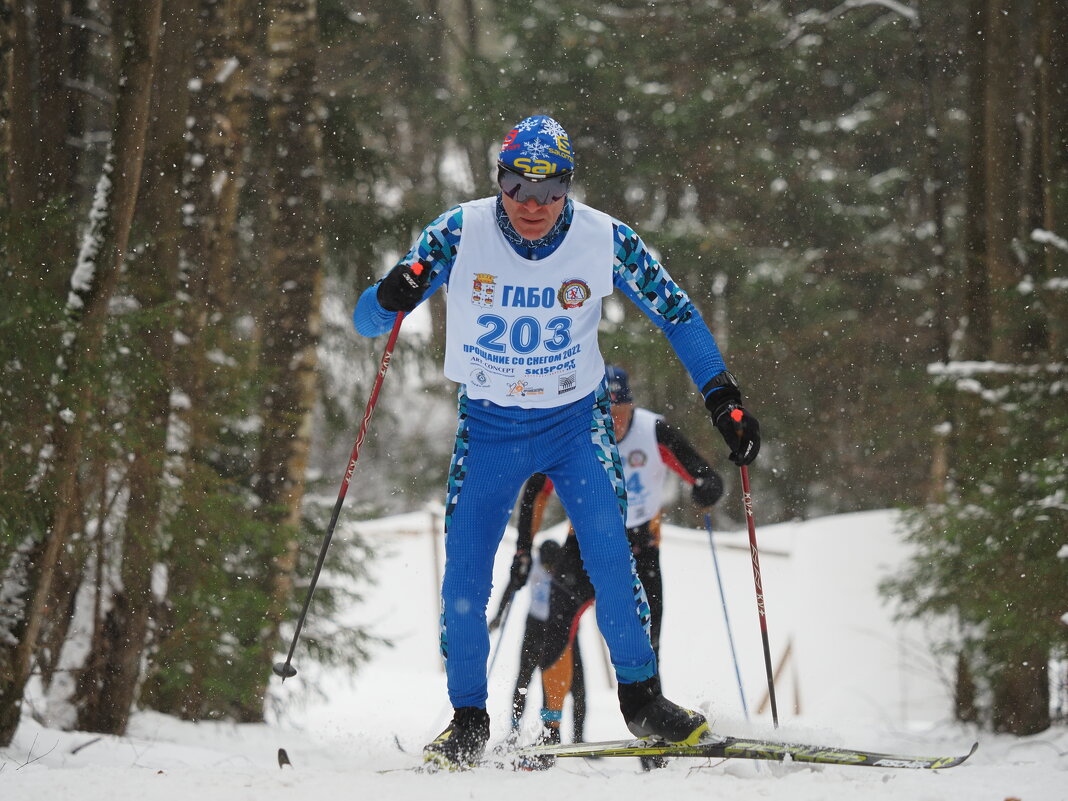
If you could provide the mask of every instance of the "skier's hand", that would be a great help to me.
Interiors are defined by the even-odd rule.
[[[504,600],[493,619],[489,622],[488,627],[489,632],[494,632],[501,626],[504,614],[510,602],[510,598]]]
[[[709,411],[713,422],[723,437],[731,451],[730,460],[740,466],[748,465],[755,460],[760,448],[760,434],[758,421],[741,405],[741,394],[735,378],[725,370],[710,383],[716,385],[706,398],[705,404]]]
[[[691,497],[693,504],[702,509],[710,508],[723,496],[724,487],[721,478],[714,472],[710,472],[697,476],[692,488]]]
[[[531,557],[530,553],[524,550],[518,550],[514,556],[510,571],[510,576],[509,587],[513,592],[523,587],[525,584],[529,575],[531,564]]]
[[[386,311],[407,313],[413,310],[421,301],[429,283],[430,273],[430,265],[421,261],[417,261],[411,265],[399,263],[380,281],[376,296],[379,303]]]
[[[754,461],[760,449],[760,437],[759,424],[755,417],[737,403],[729,402],[712,413],[713,420],[731,451],[730,460],[740,466],[748,465]]]

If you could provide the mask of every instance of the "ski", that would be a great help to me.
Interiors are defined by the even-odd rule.
[[[562,757],[631,757],[654,756],[704,758],[737,758],[808,763],[914,769],[945,769],[960,765],[977,750],[977,741],[965,755],[927,757],[880,753],[848,748],[822,746],[729,736],[709,735],[705,740],[694,745],[672,744],[644,739],[552,745],[532,745],[518,748],[511,752],[512,757],[550,756]]]

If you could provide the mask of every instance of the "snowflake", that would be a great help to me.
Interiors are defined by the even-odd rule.
[[[544,133],[556,138],[562,137],[566,138],[567,134],[563,127],[556,121],[551,118],[545,118],[540,133]]]
[[[538,119],[530,117],[523,120],[516,126],[516,130],[520,132],[527,132],[533,130],[538,124]]]
[[[524,145],[524,154],[532,158],[537,159],[544,157],[549,149],[550,145],[540,138],[537,138]]]

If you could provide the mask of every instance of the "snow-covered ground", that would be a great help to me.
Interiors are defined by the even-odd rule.
[[[440,516],[429,510],[358,526],[380,551],[379,583],[351,616],[393,642],[356,674],[321,670],[296,655],[297,677],[276,685],[277,712],[269,725],[188,724],[154,714],[136,715],[127,737],[115,738],[45,727],[26,716],[12,746],[0,751],[1,801],[145,801],[208,801],[387,798],[391,801],[500,798],[521,801],[582,794],[584,801],[614,801],[638,793],[674,798],[693,791],[735,801],[875,801],[898,798],[913,801],[1068,801],[1068,730],[1062,727],[1024,739],[975,732],[950,722],[948,670],[931,652],[923,626],[895,624],[874,589],[878,580],[902,561],[905,551],[894,532],[895,513],[871,512],[758,528],[780,723],[776,732],[765,704],[766,679],[746,533],[719,532],[716,545],[749,715],[743,714],[707,532],[667,527],[662,550],[666,600],[661,652],[665,690],[671,698],[706,709],[719,731],[922,755],[964,753],[976,738],[981,747],[965,766],[938,772],[708,760],[675,760],[664,770],[642,774],[636,760],[563,760],[552,772],[526,773],[484,768],[457,775],[416,773],[419,748],[443,727],[449,716],[436,642],[440,549]],[[579,632],[588,675],[588,739],[626,737],[592,614]],[[490,710],[496,738],[505,730],[526,597],[520,593],[491,676]],[[497,558],[497,596],[505,582],[511,555],[511,531]],[[535,681],[528,717],[530,726],[541,696]],[[278,768],[278,748],[285,748],[293,766]],[[323,695],[307,693],[316,684]]]

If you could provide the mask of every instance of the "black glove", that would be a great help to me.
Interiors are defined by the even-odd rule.
[[[692,502],[699,508],[705,508],[713,506],[723,495],[724,487],[721,478],[714,472],[710,472],[697,476],[693,485],[691,495]]]
[[[511,602],[511,597],[506,597],[501,604],[496,615],[488,624],[488,628],[489,632],[494,632],[501,626],[504,614]]]
[[[528,578],[531,566],[531,557],[529,552],[522,550],[517,550],[512,563],[510,571],[509,589],[513,593],[524,586]]]
[[[383,309],[393,312],[411,312],[422,299],[428,285],[430,276],[430,264],[418,261],[411,265],[401,263],[397,265],[379,282],[376,297]]]
[[[714,391],[709,392],[705,401],[713,422],[723,437],[731,451],[730,460],[740,466],[748,465],[754,461],[760,449],[759,422],[741,406],[741,393],[733,376],[725,370],[704,388],[706,392],[714,386]]]
[[[489,632],[493,632],[502,624],[504,616],[516,592],[524,586],[529,575],[531,564],[531,557],[528,551],[522,550],[517,550],[510,569],[510,579],[502,598],[498,611],[488,625]]]

